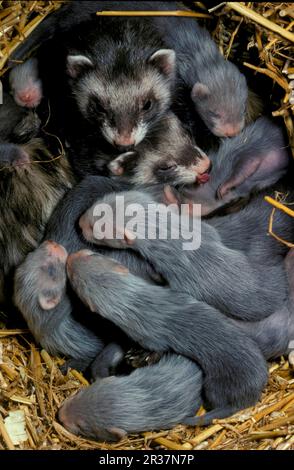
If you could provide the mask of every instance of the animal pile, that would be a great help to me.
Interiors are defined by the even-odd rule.
[[[10,95],[6,93],[0,111],[1,163],[1,256],[0,295],[3,302],[12,302],[22,314],[37,342],[50,353],[68,358],[67,367],[74,367],[91,375],[92,384],[64,402],[59,410],[58,419],[71,432],[99,440],[118,440],[127,433],[169,428],[179,423],[190,425],[207,425],[214,419],[226,417],[257,402],[267,382],[267,360],[287,353],[294,334],[294,252],[266,234],[271,210],[264,200],[264,194],[275,196],[276,190],[294,196],[290,178],[290,160],[283,132],[266,117],[253,112],[255,98],[248,90],[245,78],[234,64],[224,59],[207,31],[192,18],[98,16],[97,10],[173,10],[185,8],[174,2],[138,2],[76,1],[65,5],[44,20],[14,53],[12,59],[24,62],[12,67],[9,76]],[[127,350],[135,346],[155,353],[153,362],[134,370],[124,367]],[[294,221],[283,213],[276,213],[275,226],[281,238],[293,239]],[[200,417],[195,415],[202,403],[208,412]]]

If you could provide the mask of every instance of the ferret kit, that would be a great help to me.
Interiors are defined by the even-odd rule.
[[[208,438],[208,449],[220,448],[227,435],[222,421],[227,419],[233,429],[241,414],[248,415],[248,434],[252,427],[265,435],[276,429],[258,407],[281,411],[281,426],[289,425],[294,408],[291,392],[294,344],[294,213],[291,208],[294,198],[292,149],[293,139],[293,33],[280,26],[263,49],[261,27],[271,29],[271,20],[264,20],[265,3],[258,13],[240,3],[207,9],[206,3],[163,1],[77,1],[53,2],[44,7],[45,17],[37,23],[38,11],[19,2],[0,11],[5,25],[7,8],[12,16],[23,12],[37,24],[20,42],[16,40],[7,57],[3,78],[3,102],[0,106],[0,241],[0,298],[4,331],[3,365],[0,369],[1,404],[0,447],[40,448],[38,433],[33,430],[39,411],[43,421],[39,431],[48,437],[48,448],[54,448],[52,432],[67,443],[59,448],[77,448],[82,441],[87,448],[124,448],[136,438],[143,449],[149,434],[151,446],[190,450]],[[35,389],[34,413],[26,411],[26,439],[16,441],[9,426],[10,412],[23,413],[20,382]],[[286,47],[267,69],[249,64],[250,60],[264,60],[274,41]],[[246,38],[257,23],[254,44],[244,52],[235,37]],[[279,111],[272,112],[266,96],[283,103]],[[281,368],[271,400],[266,401],[267,392]],[[181,424],[177,445],[168,436]],[[271,90],[271,84],[283,63],[283,75]],[[13,368],[11,343],[17,352],[18,369]],[[290,13],[284,8],[267,14],[289,17]],[[219,26],[228,24],[229,37],[221,36]],[[31,350],[28,372],[24,367],[29,343]],[[249,14],[249,31],[241,29]],[[259,448],[260,439],[253,439],[251,448]],[[51,378],[42,382],[46,367]],[[264,430],[259,420],[266,419]]]

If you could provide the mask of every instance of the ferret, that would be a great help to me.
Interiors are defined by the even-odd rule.
[[[224,417],[241,408],[255,403],[267,381],[267,370],[265,361],[257,345],[219,311],[204,302],[200,302],[185,292],[166,287],[153,285],[130,273],[127,268],[111,258],[99,255],[87,250],[68,256],[67,271],[71,285],[81,300],[93,313],[97,313],[118,326],[131,338],[145,348],[154,351],[171,351],[188,357],[197,362],[202,369],[205,377],[203,386],[205,398],[213,410],[204,417],[191,417],[186,419],[190,424],[209,423],[211,419]],[[156,265],[166,269],[166,257],[156,260]],[[181,273],[182,283],[188,286],[190,282],[189,275]],[[175,278],[172,264],[169,280]],[[178,266],[178,255],[174,266]]]
[[[245,124],[248,94],[248,90],[245,77],[234,64],[224,59],[207,30],[199,26],[195,20],[190,18],[167,18],[162,17],[152,19],[168,48],[175,49],[177,60],[177,86],[180,92],[187,90],[194,104],[197,113],[211,132],[218,137],[231,137],[239,133],[243,128]]]
[[[0,169],[1,173],[0,186],[0,207],[1,211],[0,232],[0,301],[4,302],[8,293],[6,287],[16,266],[18,266],[28,253],[36,247],[41,239],[47,222],[55,206],[59,200],[73,184],[74,179],[67,160],[65,156],[55,160],[40,132],[40,121],[34,113],[17,106],[9,95],[4,94],[4,102],[0,109]]]
[[[185,220],[173,213],[174,205],[167,206],[158,203],[158,196],[143,188],[117,194],[109,194],[94,203],[78,221],[84,237],[87,241],[98,245],[121,249],[135,247],[142,257],[147,260],[171,287],[187,293],[223,312],[229,317],[250,321],[257,321],[267,317],[276,310],[287,296],[287,285],[286,276],[281,261],[272,266],[266,279],[259,263],[248,258],[241,250],[228,247],[222,240],[225,236],[225,220],[217,228],[201,220],[191,230],[189,216]],[[183,240],[195,241],[194,249],[183,249]],[[187,286],[182,280],[183,276],[188,276]],[[278,280],[279,286],[278,292],[274,287]],[[226,235],[230,237],[231,227]],[[199,245],[195,242],[199,236]],[[131,242],[134,237],[137,241]],[[245,226],[242,230],[246,233]],[[110,208],[106,212],[105,207]]]
[[[67,251],[63,246],[51,240],[46,240],[37,249],[28,254],[16,271],[14,286],[14,302],[21,312],[37,342],[51,354],[62,354],[68,357],[71,365],[73,360],[78,361],[81,369],[90,364],[104,347],[103,341],[91,329],[74,318],[73,311],[75,306],[83,316],[84,310],[74,298],[66,295],[67,283],[66,269]]]
[[[290,160],[286,142],[281,129],[267,118],[261,117],[255,122],[245,127],[239,135],[231,139],[224,139],[217,151],[208,153],[212,163],[209,182],[202,186],[187,186],[182,189],[183,200],[201,204],[202,217],[215,214],[219,210],[231,205],[241,199],[247,198],[263,190],[272,186],[286,174],[289,168]]]
[[[57,39],[51,44],[49,57],[44,52],[39,54],[40,74],[46,93],[50,99],[52,118],[70,148],[70,157],[75,173],[81,178],[89,174],[107,174],[107,166],[112,159],[125,152],[136,148],[142,142],[155,141],[160,131],[160,124],[169,110],[171,104],[176,64],[175,52],[167,47],[153,28],[151,20],[147,18],[142,21],[136,18],[104,18],[96,17],[72,29],[63,38],[62,47]],[[56,75],[50,67],[51,62],[58,65]]]
[[[96,380],[89,388],[83,389],[75,395],[69,398],[62,404],[58,414],[59,419],[66,428],[73,433],[100,440],[119,440],[128,433],[167,428],[179,423],[190,424],[201,423],[201,418],[194,418],[195,410],[198,408],[202,382],[202,375],[196,364],[181,356],[167,354],[157,364],[140,369],[125,377],[110,377]],[[294,258],[292,249],[286,259],[286,268],[289,276],[290,292],[290,303],[287,308],[286,304],[278,311],[265,320],[255,323],[238,321],[234,323],[256,340],[266,358],[284,353],[290,338],[294,338],[293,289]],[[101,275],[102,285],[105,289],[104,296],[107,296],[107,288],[111,291],[111,281],[107,282],[107,273],[113,271],[117,277],[116,289],[119,289],[120,283],[128,274],[125,268],[111,260],[99,257],[87,258],[92,253],[85,250],[72,256],[68,267],[72,282],[78,286],[80,292],[87,297],[87,301],[94,311],[98,298],[104,294],[98,292],[101,287],[99,280]],[[101,377],[101,367],[104,367],[102,354],[111,355],[115,363],[121,359],[121,349],[116,345],[111,345],[96,358],[103,362],[97,364],[99,371],[98,376]],[[97,282],[97,293],[92,289],[93,298],[89,297],[91,290],[87,277],[90,270],[90,283]],[[174,394],[170,404],[170,393]],[[156,396],[151,395],[156,389]],[[169,384],[165,390],[164,384]],[[168,408],[172,403],[172,409]],[[107,301],[102,308],[106,307]]]
[[[108,167],[112,174],[124,178],[129,182],[135,185],[160,184],[170,184],[174,186],[185,184],[204,183],[209,180],[210,160],[201,149],[194,144],[189,136],[182,127],[180,122],[173,113],[170,113],[164,118],[161,135],[156,142],[139,144],[136,150],[123,153],[118,157],[111,161]]]
[[[94,439],[105,441],[116,441],[126,436],[127,433],[165,429],[170,428],[182,422],[188,417],[193,417],[201,404],[202,373],[200,368],[192,361],[182,356],[174,354],[166,354],[160,359],[159,363],[141,368],[134,371],[128,376],[113,376],[102,379],[98,379],[89,387],[83,389],[63,402],[57,416],[61,422],[70,432]]]
[[[35,108],[40,104],[42,97],[42,83],[38,75],[38,62],[37,58],[31,58],[25,62],[14,67],[9,74],[9,80],[11,89],[15,100],[18,105],[30,108]]]
[[[131,19],[115,18],[98,18],[78,27],[79,35],[76,39],[75,29],[71,34],[68,48],[75,52],[68,54],[66,60],[67,72],[70,79],[70,88],[75,97],[78,108],[83,117],[87,120],[90,126],[99,126],[103,136],[110,144],[122,148],[136,146],[143,140],[169,108],[171,100],[171,88],[175,71],[175,54],[173,50],[167,48],[153,29],[151,23],[146,21],[142,22],[135,18]]]

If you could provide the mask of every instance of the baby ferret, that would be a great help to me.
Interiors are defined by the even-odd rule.
[[[108,167],[112,174],[118,176],[125,178],[134,185],[140,185],[161,183],[168,183],[175,186],[181,184],[205,183],[209,178],[210,160],[202,150],[194,144],[192,140],[182,127],[180,121],[173,113],[169,113],[165,118],[166,123],[162,127],[162,131],[160,137],[155,143],[155,145],[142,143],[133,151],[125,152],[109,163]]]

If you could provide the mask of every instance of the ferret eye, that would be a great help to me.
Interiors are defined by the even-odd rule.
[[[90,100],[90,108],[92,113],[99,114],[107,114],[107,111],[96,96],[92,96]]]
[[[152,106],[153,106],[153,102],[150,100],[146,100],[143,104],[142,109],[143,111],[147,111],[151,110]]]
[[[173,163],[163,163],[165,164],[161,164],[158,168],[159,173],[160,172],[171,171],[176,169],[177,168],[177,164]]]
[[[96,112],[100,113],[101,114],[106,114],[107,112],[105,108],[100,104],[102,103],[96,102],[95,104]]]

